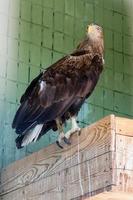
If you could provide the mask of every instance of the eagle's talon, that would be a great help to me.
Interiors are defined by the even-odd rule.
[[[71,143],[69,139],[65,137],[63,138],[64,142],[68,145],[71,145]]]
[[[61,148],[62,150],[63,148],[63,146],[58,142],[60,141],[56,141],[57,146]]]

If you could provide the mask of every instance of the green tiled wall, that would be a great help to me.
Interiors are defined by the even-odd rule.
[[[29,83],[43,68],[47,68],[49,65],[74,49],[80,40],[84,37],[87,24],[93,22],[97,23],[103,26],[105,35],[105,68],[100,80],[92,96],[86,101],[81,110],[78,117],[81,125],[83,127],[111,113],[132,118],[133,116],[133,27],[132,23],[133,17],[132,11],[133,5],[133,0],[1,0],[0,5],[0,90],[0,167],[4,167],[15,160],[19,159],[55,141],[57,134],[52,132],[46,135],[38,142],[20,150],[16,149],[14,141],[16,136],[11,127],[11,123],[16,110],[19,104],[20,97]]]

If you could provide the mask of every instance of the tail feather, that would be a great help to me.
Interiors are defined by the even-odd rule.
[[[25,115],[25,111],[27,110],[27,101],[25,101],[25,102],[21,104],[21,105],[17,111],[12,124],[12,128],[16,128],[17,126],[20,122],[21,121],[22,121]]]
[[[24,137],[23,137],[21,145],[22,147],[27,145],[33,141],[35,142],[37,139],[42,129],[43,125],[44,124],[39,124],[35,126],[36,127],[24,135]]]

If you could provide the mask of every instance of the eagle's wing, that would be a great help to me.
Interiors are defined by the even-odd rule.
[[[58,117],[63,115],[70,107],[75,101],[78,97],[83,98],[91,92],[94,87],[96,83],[95,76],[94,72],[92,72],[93,65],[95,64],[95,57],[92,58],[92,54],[91,54],[84,50],[78,51],[68,56],[66,56],[48,68],[44,73],[40,75],[34,80],[32,82],[21,99],[21,103],[20,107],[17,112],[13,122],[13,128],[16,128],[16,133],[20,133],[24,131],[29,127],[31,128],[38,123],[51,121]],[[102,65],[102,63],[99,64]]]

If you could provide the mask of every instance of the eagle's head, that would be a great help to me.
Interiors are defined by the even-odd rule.
[[[99,26],[95,24],[91,24],[87,26],[87,36],[91,38],[96,38],[94,39],[98,38],[96,39],[103,38],[103,31],[102,27]]]

